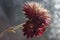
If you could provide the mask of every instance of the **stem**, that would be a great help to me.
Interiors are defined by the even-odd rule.
[[[23,23],[14,27],[11,27],[6,29],[1,33],[0,34],[0,39],[4,34],[5,33],[10,32],[14,32],[14,34],[16,30],[20,28],[21,29],[23,29],[22,25],[25,23]]]

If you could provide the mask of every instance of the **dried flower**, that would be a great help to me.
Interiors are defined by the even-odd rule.
[[[23,25],[24,29],[23,28],[24,35],[27,35],[27,38],[31,37],[32,38],[33,36],[37,36],[41,35],[39,36],[43,35],[46,29],[46,28],[50,23],[51,18],[49,14],[47,13],[49,13],[48,10],[44,9],[39,3],[35,2],[28,2],[24,4],[23,7],[23,11],[26,16],[27,19],[28,17],[28,21]]]

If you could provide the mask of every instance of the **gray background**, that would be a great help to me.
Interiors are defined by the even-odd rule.
[[[0,0],[0,33],[4,31],[6,29],[12,26],[13,26],[13,27],[22,23],[25,22],[26,18],[25,20],[25,17],[22,12],[22,4],[23,6],[24,2],[28,1],[32,1],[33,0],[4,0]],[[51,14],[52,21],[49,27],[45,33],[42,37],[33,38],[30,40],[60,40],[60,0],[34,0],[33,1],[37,1],[38,2],[43,6],[50,11],[50,16]],[[23,33],[21,29],[17,29],[19,30],[16,30],[16,33],[8,32],[10,33],[5,33],[0,39],[1,40],[29,40],[25,38],[27,37],[23,36]]]

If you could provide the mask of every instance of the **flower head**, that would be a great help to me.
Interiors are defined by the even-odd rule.
[[[28,21],[23,25],[24,29],[23,28],[24,35],[27,35],[27,38],[31,37],[31,39],[34,35],[35,36],[43,35],[45,31],[47,26],[50,24],[51,18],[49,14],[48,15],[49,11],[43,8],[39,3],[35,2],[28,2],[24,4],[23,7],[23,11],[26,16],[27,19],[28,17]]]

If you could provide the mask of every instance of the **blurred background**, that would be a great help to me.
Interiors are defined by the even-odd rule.
[[[22,5],[27,1],[36,1],[40,3],[44,8],[49,10],[50,12],[50,16],[51,14],[52,21],[49,27],[43,36],[39,37],[36,37],[35,39],[35,37],[30,40],[60,40],[60,0],[0,0],[0,33],[4,31],[6,29],[13,26],[14,28],[17,24],[18,25],[26,21],[26,19],[23,13],[22,12]],[[16,32],[16,33],[9,32],[4,34],[0,39],[1,40],[28,40],[24,35],[23,37],[23,33],[21,29],[17,29]]]

